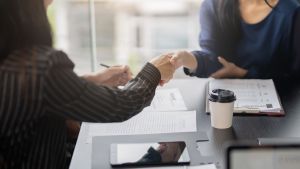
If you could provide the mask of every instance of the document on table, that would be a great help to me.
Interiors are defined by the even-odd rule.
[[[187,108],[184,101],[179,89],[175,88],[171,89],[165,89],[157,90],[152,102],[151,105],[145,108],[144,111],[174,111],[187,110]]]
[[[143,168],[148,169],[217,169],[215,165],[216,164],[207,164],[209,165],[205,165],[191,166],[175,166],[159,167],[146,167],[148,168],[143,167]]]
[[[89,123],[89,129],[87,143],[91,143],[92,137],[97,136],[102,136],[123,135],[130,135],[153,134],[166,133],[189,132],[197,132],[196,117],[196,111],[185,111],[163,112],[144,111],[139,114],[135,116],[127,121],[120,123]]]
[[[230,90],[234,92],[237,98],[235,102],[234,108],[234,112],[237,113],[245,112],[246,113],[264,113],[269,114],[267,113],[279,114],[284,113],[277,94],[273,80],[258,80],[254,79],[250,80],[243,80],[233,79],[229,80],[211,80],[209,83],[209,93],[214,89],[223,89]]]
[[[216,168],[215,164],[209,164],[207,165],[192,166],[188,166],[187,169],[216,169]]]

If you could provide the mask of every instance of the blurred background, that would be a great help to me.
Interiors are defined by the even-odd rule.
[[[199,11],[202,0],[56,0],[51,6],[49,11],[49,17],[52,25],[56,48],[64,50],[76,64],[75,71],[80,75],[101,69],[98,63],[103,63],[109,65],[115,65],[126,64],[130,66],[135,75],[147,61],[158,55],[179,50],[194,50],[199,48],[198,43],[198,36],[200,31],[199,20]],[[175,75],[176,78],[185,77],[181,69]]]

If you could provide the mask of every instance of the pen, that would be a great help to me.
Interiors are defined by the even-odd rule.
[[[99,65],[106,68],[110,68],[112,66],[105,65],[107,64],[100,63]],[[132,76],[134,75],[130,72],[132,71],[129,71],[130,75]],[[127,74],[125,71],[123,74]]]
[[[100,66],[107,68],[109,68],[111,67],[105,64],[100,63]]]

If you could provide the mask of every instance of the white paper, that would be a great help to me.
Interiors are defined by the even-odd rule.
[[[187,169],[216,169],[216,168],[215,164],[210,164],[208,165],[191,166],[188,166]]]
[[[89,123],[89,129],[87,143],[91,143],[92,137],[97,136],[102,136],[123,135],[129,135],[152,134],[166,133],[189,132],[197,132],[196,117],[196,111],[187,111],[165,112],[148,112],[144,111],[139,114],[128,120],[122,123]]]
[[[272,80],[211,80],[209,83],[209,88],[211,92],[214,89],[223,89],[230,90],[234,92],[237,98],[235,102],[234,109],[236,113],[239,110],[244,110],[266,112],[278,112],[282,109],[276,92],[275,86]]]
[[[184,101],[179,89],[175,88],[171,89],[165,89],[157,90],[152,102],[150,106],[145,108],[144,111],[172,111],[187,110],[187,108]]]
[[[216,164],[210,164],[206,165],[192,166],[175,166],[159,167],[146,167],[148,168],[143,167],[143,168],[148,169],[217,169],[215,165]]]

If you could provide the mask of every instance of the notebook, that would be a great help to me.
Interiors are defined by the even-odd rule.
[[[221,89],[230,90],[234,92],[236,96],[237,100],[235,101],[234,108],[234,114],[260,115],[281,116],[285,115],[280,99],[278,96],[273,80],[269,79],[270,80],[246,79],[223,79],[221,80],[213,79],[208,82],[207,88],[207,98],[209,93],[210,92],[215,89]],[[206,108],[206,112],[208,113],[210,112],[209,107],[209,103],[208,99],[207,99]]]

